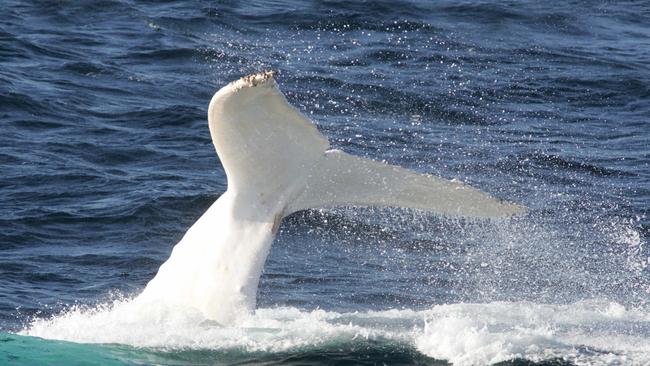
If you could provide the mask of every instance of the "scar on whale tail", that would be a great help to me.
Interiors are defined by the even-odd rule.
[[[220,89],[211,100],[208,112],[209,126],[213,142],[228,179],[228,189],[188,231],[137,300],[149,300],[198,309],[207,318],[223,323],[233,322],[240,315],[254,310],[259,279],[274,236],[283,217],[293,212],[311,208],[342,206],[390,206],[417,209],[446,215],[485,218],[506,217],[525,212],[525,207],[498,199],[462,183],[416,172],[331,149],[327,140],[307,118],[289,104],[277,86],[272,72],[263,72],[244,77]]]

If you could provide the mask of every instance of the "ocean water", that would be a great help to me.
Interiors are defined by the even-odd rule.
[[[0,365],[126,365],[317,364],[530,365],[650,365],[650,75],[650,5],[646,2],[571,1],[257,2],[115,1],[3,1],[0,23]],[[134,312],[128,301],[142,290],[192,223],[226,190],[226,178],[210,140],[206,112],[212,94],[231,80],[262,70],[277,70],[277,81],[291,103],[311,118],[336,149],[465,182],[502,198],[527,205],[528,215],[498,222],[450,219],[415,211],[348,207],[300,212],[284,219],[259,284],[258,311],[234,325],[222,327],[189,310]]]

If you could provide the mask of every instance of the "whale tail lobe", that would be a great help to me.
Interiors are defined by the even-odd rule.
[[[328,141],[307,118],[290,105],[277,87],[271,71],[248,76],[231,83],[215,94],[209,106],[209,120],[212,139],[228,178],[228,189],[243,195],[256,195],[272,211],[280,208],[284,215],[303,209],[338,206],[390,206],[417,209],[445,215],[484,218],[505,217],[524,212],[525,207],[498,199],[462,183],[351,155],[338,150],[330,150]]]

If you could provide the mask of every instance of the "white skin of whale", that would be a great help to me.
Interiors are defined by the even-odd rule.
[[[350,155],[338,150],[330,150],[328,141],[309,120],[289,104],[277,86],[272,73],[265,72],[245,77],[229,84],[217,92],[211,100],[208,113],[209,125],[213,142],[228,179],[228,189],[187,232],[136,301],[163,303],[173,307],[198,310],[207,318],[223,324],[231,323],[255,309],[258,283],[275,234],[283,217],[298,210],[345,205],[372,206],[392,206],[418,209],[447,215],[484,218],[505,217],[524,212],[525,208],[492,197],[465,184]]]

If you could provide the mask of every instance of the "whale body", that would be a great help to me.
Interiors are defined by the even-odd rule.
[[[155,276],[135,300],[161,302],[176,307],[198,310],[208,319],[227,324],[255,309],[258,284],[264,265],[282,218],[296,211],[312,208],[340,206],[392,206],[423,210],[445,215],[484,218],[508,217],[525,211],[524,207],[498,199],[462,183],[416,172],[331,149],[327,140],[307,118],[289,104],[278,88],[272,72],[263,72],[244,77],[229,84],[216,92],[209,105],[208,116],[211,137],[228,179],[227,189],[187,232]]]

